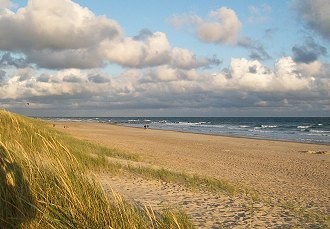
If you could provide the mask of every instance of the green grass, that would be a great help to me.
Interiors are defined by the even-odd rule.
[[[161,212],[155,212],[148,208],[144,208],[125,201],[117,194],[109,195],[103,191],[101,186],[90,174],[90,170],[99,167],[106,166],[106,156],[136,160],[136,156],[108,149],[73,139],[57,132],[40,121],[0,110],[0,225],[4,228],[192,228],[192,224],[182,212],[165,210]],[[95,157],[91,156],[93,154],[100,155]]]

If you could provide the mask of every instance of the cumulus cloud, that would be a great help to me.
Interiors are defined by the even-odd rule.
[[[9,74],[4,72],[0,94],[0,102],[8,108],[13,108],[17,104],[27,102],[27,97],[31,105],[29,109],[48,111],[52,114],[56,110],[64,110],[68,112],[92,112],[96,109],[99,113],[103,110],[109,112],[116,111],[119,116],[125,114],[119,112],[132,112],[136,115],[141,114],[147,115],[146,111],[160,115],[157,111],[162,110],[176,111],[181,109],[181,116],[184,109],[186,112],[207,110],[209,112],[220,110],[226,113],[226,109],[241,111],[242,106],[246,109],[270,109],[269,107],[283,107],[295,109],[306,109],[306,105],[310,104],[312,109],[319,109],[330,100],[328,92],[330,83],[328,76],[330,69],[315,62],[309,64],[297,63],[290,57],[282,57],[274,64],[274,68],[267,67],[257,60],[237,59],[232,59],[227,69],[212,74],[194,69],[184,69],[174,68],[169,65],[164,65],[141,69],[128,69],[119,75],[115,77],[99,70],[88,70],[68,69],[55,72],[44,72],[38,75],[33,69],[24,69]],[[317,104],[313,101],[318,100]]]
[[[211,65],[215,65],[219,63],[215,57],[211,58],[202,57],[198,57],[191,51],[183,48],[171,47],[166,35],[161,32],[152,32],[149,30],[143,29],[137,36],[131,37],[125,37],[116,41],[105,41],[101,44],[101,48],[103,51],[106,58],[111,61],[127,67],[140,68],[157,66],[162,65],[170,65],[177,68],[188,69],[204,67]]]
[[[116,21],[110,19],[103,16],[97,16],[87,8],[84,8],[72,1],[68,0],[61,0],[54,2],[50,2],[46,0],[30,0],[26,7],[18,9],[17,12],[13,12],[8,9],[0,12],[0,50],[5,50],[9,53],[2,56],[2,64],[14,65],[16,67],[26,67],[25,63],[34,64],[39,67],[52,69],[73,68],[79,68],[84,69],[102,67],[109,63],[115,63],[126,67],[141,68],[161,65],[172,64],[176,67],[185,69],[203,67],[215,64],[214,58],[197,58],[191,51],[184,49],[172,48],[165,34],[161,32],[153,32],[147,29],[143,29],[138,35],[131,37],[125,37],[121,28]],[[26,57],[14,60],[9,52],[21,53]],[[183,60],[177,59],[183,56]]]
[[[35,50],[50,49],[54,50],[69,49],[87,48],[106,38],[112,38],[121,34],[121,29],[118,24],[114,21],[104,17],[99,17],[95,15],[89,10],[69,0],[62,0],[54,2],[43,0],[30,0],[25,8],[20,8],[16,13],[9,11],[0,15],[0,31],[6,31],[0,34],[0,48],[6,50]]]
[[[26,7],[18,9],[17,12],[13,12],[8,9],[0,13],[0,49],[15,52],[20,52],[25,54],[28,61],[36,64],[41,67],[52,68],[81,67],[81,68],[100,67],[104,62],[103,57],[99,53],[98,44],[106,39],[113,39],[122,35],[121,27],[115,21],[102,16],[96,16],[89,10],[80,6],[72,1],[66,0],[51,2],[44,0],[30,0]]]
[[[87,8],[84,8],[72,1],[68,0],[61,0],[54,2],[50,2],[46,0],[30,0],[26,7],[18,9],[17,12],[13,12],[8,9],[0,12],[0,50],[5,50],[8,52],[3,55],[0,64],[12,65],[16,67],[26,67],[27,63],[34,64],[39,67],[52,69],[73,68],[79,68],[84,69],[102,67],[109,63],[115,63],[126,67],[141,68],[168,64],[172,64],[179,68],[186,68],[184,69],[203,67],[215,64],[214,59],[208,58],[197,58],[192,52],[185,49],[172,48],[165,34],[161,32],[153,32],[147,29],[143,29],[139,34],[133,37],[125,37],[121,28],[116,21],[110,19],[103,16],[97,16]],[[10,52],[21,53],[24,58],[13,58]],[[180,56],[185,59],[179,60]]]
[[[313,84],[314,77],[307,75],[302,76],[302,75],[298,70],[298,66],[291,57],[282,57],[276,62],[273,70],[266,67],[256,60],[252,61],[243,58],[239,59],[232,59],[228,72],[224,73],[218,73],[216,77],[224,89],[253,91],[258,92],[268,92],[273,91],[277,92],[286,91],[296,91],[309,89]]]
[[[177,15],[173,16],[170,20],[171,24],[175,27],[189,26],[193,26],[197,38],[203,42],[220,44],[218,43],[235,44],[237,41],[237,37],[239,32],[241,28],[241,23],[237,16],[235,11],[226,7],[222,7],[218,9],[209,13],[208,18],[204,19],[196,15],[192,14]]]
[[[207,67],[213,65],[219,65],[223,62],[214,55],[213,57],[209,58],[198,58],[194,53],[189,50],[180,48],[173,48],[170,54],[170,65],[173,67],[184,69],[190,69],[194,68]]]
[[[298,13],[298,17],[304,21],[308,26],[323,36],[325,39],[330,40],[330,13],[329,15],[330,9],[330,2],[327,0],[295,0],[294,3],[294,7]]]
[[[241,24],[234,10],[227,8],[223,7],[215,11],[212,11],[209,15],[210,20],[202,21],[198,24],[196,33],[198,38],[203,41],[213,43],[227,43],[232,44],[236,43],[237,35],[241,28]]]
[[[306,63],[298,63],[297,66],[298,71],[303,75],[315,76],[320,77],[320,75],[324,67],[324,63],[323,65],[320,61],[312,61],[314,62]],[[326,70],[325,70],[325,72],[330,72]]]
[[[169,59],[170,45],[165,34],[160,32],[156,32],[146,36],[143,41],[132,38],[123,38],[118,41],[104,41],[102,44],[102,48],[104,51],[107,59],[125,66],[134,67],[154,66],[162,64],[167,63]]]
[[[327,49],[324,47],[316,43],[315,42],[310,36],[305,42],[305,44],[300,46],[299,45],[295,45],[292,49],[293,55],[294,60],[299,63],[305,63],[307,64],[315,61],[320,57],[318,56],[326,55],[327,53]]]
[[[238,59],[232,59],[227,71],[221,71],[211,74],[193,69],[189,70],[174,68],[169,65],[159,66],[149,68],[128,70],[116,77],[111,77],[106,73],[94,70],[88,71],[73,69],[62,70],[55,73],[49,73],[45,72],[37,76],[33,69],[22,69],[12,74],[8,80],[3,80],[0,95],[1,100],[32,98],[39,99],[43,98],[47,99],[51,98],[55,100],[64,98],[77,100],[82,104],[86,102],[82,99],[78,100],[79,95],[83,98],[88,96],[109,102],[114,106],[125,108],[133,106],[138,107],[141,101],[148,101],[149,107],[170,107],[184,103],[188,106],[197,107],[213,106],[216,99],[222,99],[224,103],[235,102],[230,106],[239,106],[245,101],[251,106],[265,107],[272,102],[266,102],[276,94],[283,100],[287,99],[281,95],[296,93],[300,95],[308,92],[319,93],[328,89],[323,85],[329,85],[329,78],[319,78],[322,66],[316,71],[317,66],[306,66],[302,67],[290,57],[283,57],[276,62],[273,70],[256,60]],[[270,97],[264,96],[270,93]],[[310,70],[314,67],[314,71]]]

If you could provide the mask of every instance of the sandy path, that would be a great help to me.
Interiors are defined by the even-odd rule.
[[[306,208],[319,211],[330,216],[330,146],[287,142],[259,140],[240,138],[235,138],[163,131],[148,129],[148,130],[104,124],[90,123],[65,123],[70,127],[64,129],[63,124],[57,125],[58,128],[77,137],[100,143],[104,145],[125,150],[139,154],[145,162],[173,170],[186,172],[226,180],[243,185],[258,192],[260,196],[270,198],[274,201],[288,201]]]
[[[301,217],[294,216],[287,210],[283,208],[275,206],[271,206],[266,204],[253,202],[245,196],[229,196],[225,194],[217,194],[209,192],[197,190],[192,190],[188,188],[175,184],[133,177],[112,177],[110,180],[109,175],[105,174],[100,176],[100,180],[105,187],[105,190],[111,192],[112,190],[119,193],[125,197],[125,199],[132,200],[144,205],[152,207],[153,210],[161,210],[169,206],[173,207],[177,207],[185,211],[192,220],[195,226],[199,228],[289,228],[293,226],[299,227],[308,226]]]

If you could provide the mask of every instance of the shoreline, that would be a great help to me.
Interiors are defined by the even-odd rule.
[[[321,142],[305,141],[301,141],[290,139],[271,138],[263,137],[256,136],[256,137],[244,135],[236,135],[211,133],[205,133],[189,131],[179,130],[166,129],[150,127],[146,129],[154,130],[175,132],[182,133],[195,134],[200,135],[215,136],[232,138],[247,139],[266,141],[286,142],[291,143],[298,143],[312,145],[319,145],[330,146],[330,142],[328,143]],[[57,120],[45,119],[39,118],[47,122],[62,123],[91,123],[109,125],[120,126],[129,128],[140,129],[144,129],[143,126],[139,127],[130,125],[126,125],[121,123],[109,122],[99,122],[95,120],[91,121],[84,120],[74,121],[70,120],[66,121],[61,120],[59,121]]]
[[[248,136],[238,135],[233,135],[206,133],[189,132],[189,131],[165,129],[148,127],[150,128],[147,128],[153,130],[165,131],[169,131],[181,133],[185,133],[201,135],[214,136],[225,137],[232,138],[247,139],[256,140],[275,141],[280,142],[297,143],[306,144],[317,145],[321,145],[330,146],[330,143],[309,142],[299,141],[289,140],[281,139],[257,137]],[[106,124],[119,126],[131,128],[143,129],[143,127],[138,127],[126,125],[118,123],[100,123],[102,124]]]
[[[63,121],[43,120],[51,124],[53,123],[62,125],[67,124],[71,124],[69,125],[65,128],[70,128],[71,125],[81,124],[85,124],[110,126],[119,127],[144,131],[156,131],[172,133],[189,134],[200,136],[204,136],[217,137],[226,139],[231,140],[248,140],[266,142],[291,143],[294,144],[310,146],[318,146],[323,147],[323,146],[327,147],[328,145],[330,148],[330,144],[322,143],[307,142],[290,140],[281,139],[277,139],[257,137],[247,136],[230,135],[220,134],[206,133],[188,132],[190,131],[176,130],[156,128],[148,127],[150,128],[144,129],[143,127],[139,127],[126,125],[119,123],[110,123],[91,121]]]

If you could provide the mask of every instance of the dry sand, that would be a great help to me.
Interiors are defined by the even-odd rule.
[[[244,187],[248,190],[257,192],[259,197],[267,202],[254,202],[243,196],[235,197],[187,189],[174,184],[165,184],[161,182],[132,178],[115,178],[105,174],[101,175],[101,180],[107,189],[111,187],[125,196],[145,204],[149,204],[154,208],[166,206],[166,204],[179,206],[185,210],[198,227],[209,228],[222,226],[227,227],[289,227],[293,225],[312,227],[317,227],[318,222],[312,222],[309,226],[304,224],[302,216],[295,216],[284,206],[280,203],[287,202],[296,206],[302,207],[304,213],[311,212],[325,216],[330,216],[330,145],[321,145],[227,137],[185,133],[147,129],[132,128],[107,124],[91,123],[57,123],[56,127],[61,130],[79,138],[138,154],[144,163],[177,171],[225,180]],[[62,128],[65,124],[69,128]]]

